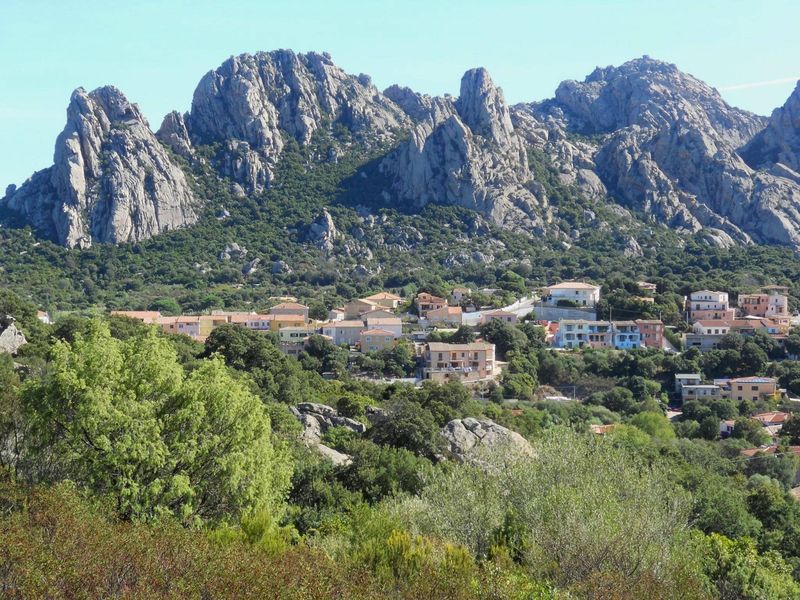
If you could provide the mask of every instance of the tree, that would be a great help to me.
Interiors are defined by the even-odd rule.
[[[174,298],[168,297],[166,298],[160,298],[154,301],[149,305],[148,310],[155,311],[159,311],[166,315],[178,315],[181,313],[182,309],[179,303]]]
[[[482,336],[487,342],[495,344],[498,355],[504,358],[508,352],[514,351],[519,352],[523,350],[528,344],[528,338],[524,333],[515,327],[501,320],[493,319],[484,324],[480,328],[480,332]]]
[[[387,407],[386,414],[375,423],[368,433],[371,439],[378,444],[405,448],[418,455],[433,458],[442,451],[444,444],[433,416],[430,411],[416,403],[408,400],[398,400],[393,402]]]
[[[781,430],[781,437],[787,437],[790,444],[795,445],[800,444],[800,416],[793,414],[784,424]]]
[[[91,492],[113,497],[118,515],[127,519],[172,513],[184,522],[214,521],[261,509],[280,514],[291,471],[285,450],[272,444],[269,419],[260,400],[233,378],[219,359],[207,360],[187,377],[169,343],[151,328],[141,335],[122,342],[111,337],[107,324],[92,320],[87,335],[78,334],[73,343],[55,342],[49,375],[27,387],[22,399],[35,431],[36,447],[30,450],[42,461],[34,478],[46,480],[70,479]]]
[[[631,419],[630,424],[644,431],[653,437],[663,440],[675,439],[675,433],[669,421],[662,415],[658,413],[648,412],[643,412],[636,415]]]
[[[733,438],[746,440],[754,446],[759,446],[765,443],[768,437],[761,423],[757,420],[745,417],[740,417],[735,420],[734,428],[732,434]]]

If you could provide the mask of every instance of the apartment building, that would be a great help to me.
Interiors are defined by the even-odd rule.
[[[647,347],[662,349],[664,346],[664,325],[662,321],[658,320],[648,320],[640,319],[635,321],[639,328],[641,335],[643,344]]]
[[[558,329],[553,339],[553,346],[561,348],[572,349],[584,347],[595,348],[607,348],[628,349],[639,348],[642,344],[642,337],[638,326],[635,321],[604,321],[568,320],[564,319],[559,322]]]
[[[595,285],[582,282],[565,282],[546,287],[541,289],[542,303],[548,306],[573,305],[584,307],[594,307],[600,298],[600,286]]]
[[[431,342],[426,345],[423,352],[423,379],[445,383],[451,381],[459,381],[466,384],[481,382],[496,377],[499,373],[495,358],[495,345],[484,342],[477,342],[466,344],[452,344],[436,342]]]
[[[448,306],[448,302],[446,299],[432,295],[426,292],[422,292],[416,296],[415,301],[420,318],[426,318],[429,311],[441,309]]]
[[[788,288],[783,286],[768,286],[761,289],[760,293],[746,294],[740,294],[738,298],[738,304],[740,310],[744,316],[751,316],[778,319],[787,319],[790,317],[788,305]]]
[[[686,308],[690,322],[704,320],[731,319],[735,318],[735,309],[731,308],[729,302],[729,295],[725,292],[705,290],[692,292],[686,301]]]
[[[309,307],[305,305],[294,302],[283,302],[274,306],[269,309],[269,314],[274,315],[289,315],[303,318],[307,323],[309,312]]]
[[[377,352],[393,347],[396,342],[396,336],[390,331],[379,329],[367,329],[360,332],[359,348],[362,353]]]

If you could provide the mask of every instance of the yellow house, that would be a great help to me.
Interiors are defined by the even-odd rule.
[[[345,320],[357,319],[365,313],[386,308],[376,302],[365,299],[357,299],[349,302],[343,306]]]
[[[382,307],[392,310],[397,309],[402,299],[400,296],[387,292],[381,292],[368,296],[362,299],[363,300],[375,303]]]
[[[272,314],[270,321],[270,331],[277,332],[286,327],[303,327],[306,323],[306,319],[303,315],[281,314]]]
[[[395,346],[395,337],[392,332],[379,329],[369,329],[361,332],[360,337],[360,349],[361,353],[376,352]]]

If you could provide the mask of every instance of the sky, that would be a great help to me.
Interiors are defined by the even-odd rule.
[[[141,108],[154,130],[169,110],[188,111],[193,91],[201,76],[232,55],[287,47],[296,51],[327,51],[346,72],[370,74],[380,90],[396,82],[427,94],[458,93],[460,77],[470,67],[485,66],[510,103],[548,99],[562,79],[582,79],[597,66],[617,65],[645,54],[677,64],[679,68],[715,86],[730,104],[764,115],[785,102],[800,77],[800,3],[796,0],[670,0],[666,1],[632,0],[400,0],[258,0],[117,0],[0,0],[0,197],[9,183],[20,184],[35,171],[51,165],[55,138],[65,124],[65,112],[72,89],[114,84]]]

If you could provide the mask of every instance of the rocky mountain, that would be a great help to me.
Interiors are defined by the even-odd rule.
[[[197,218],[196,202],[183,171],[171,160],[168,153],[155,137],[136,105],[129,102],[118,89],[108,86],[87,93],[82,87],[73,92],[67,111],[67,124],[56,140],[53,166],[36,173],[19,188],[10,186],[2,203],[5,208],[19,214],[43,235],[69,247],[88,247],[94,242],[116,243],[141,240],[167,230],[193,223]]]
[[[135,241],[197,221],[201,209],[179,164],[207,171],[239,197],[262,193],[274,181],[276,170],[289,146],[304,150],[308,168],[347,156],[372,159],[378,170],[359,174],[385,205],[417,209],[438,203],[471,209],[500,226],[538,236],[553,236],[568,245],[581,236],[581,227],[609,227],[597,217],[592,202],[628,221],[662,224],[721,246],[754,242],[800,246],[800,88],[768,119],[729,106],[716,90],[673,65],[645,57],[614,67],[598,68],[583,81],[564,81],[550,100],[510,107],[485,69],[471,69],[462,77],[459,97],[431,97],[397,85],[380,92],[366,75],[349,75],[334,64],[329,55],[281,50],[232,57],[200,79],[188,113],[169,112],[154,136],[138,108],[112,87],[73,93],[66,128],[57,139],[54,166],[37,173],[18,189],[10,187],[0,205],[62,245],[84,247],[94,242]],[[325,253],[333,253],[336,223],[328,219],[308,224],[307,241]],[[565,221],[564,209],[551,201],[556,196],[580,195],[585,219]],[[618,232],[631,252],[639,251],[631,230]],[[556,180],[536,181],[544,163]]]
[[[613,198],[656,221],[677,229],[694,233],[702,230],[710,242],[722,245],[755,242],[800,246],[800,188],[795,180],[749,166],[738,152],[768,124],[763,118],[729,106],[714,89],[670,64],[645,57],[617,67],[598,68],[582,82],[566,81],[559,86],[553,100],[525,107],[535,119],[549,124],[556,137],[571,133],[590,137],[594,140],[593,169]],[[587,155],[579,153],[578,159],[585,162]]]
[[[190,113],[185,118],[189,136],[194,144],[219,143],[222,147],[218,160],[220,173],[238,182],[248,192],[258,192],[270,183],[287,140],[291,137],[302,146],[310,144],[315,133],[341,124],[357,139],[370,143],[390,142],[398,132],[409,127],[411,123],[403,111],[377,90],[366,75],[350,76],[334,64],[328,54],[299,54],[286,50],[234,56],[204,76],[195,90]],[[180,124],[173,124],[174,118],[163,126],[163,139],[169,143],[177,137],[181,149],[185,141]]]
[[[386,95],[395,100],[416,123],[409,139],[383,160],[380,168],[394,180],[392,191],[400,201],[420,207],[432,202],[456,205],[475,210],[489,217],[499,225],[543,234],[550,217],[543,190],[534,183],[529,167],[524,142],[516,133],[501,90],[495,87],[486,69],[472,69],[462,76],[459,99],[426,97],[398,87],[387,89]]]
[[[747,163],[754,168],[767,168],[779,165],[779,173],[786,173],[786,167],[792,171],[794,179],[800,179],[797,174],[800,170],[800,81],[784,105],[774,110],[766,127],[753,138],[741,152]]]

